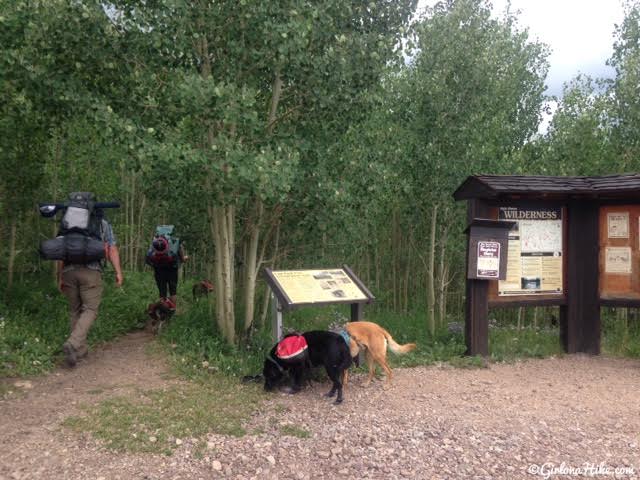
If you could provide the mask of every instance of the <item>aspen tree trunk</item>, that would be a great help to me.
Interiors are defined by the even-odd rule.
[[[517,323],[517,329],[519,332],[522,328],[523,324],[524,311],[524,307],[520,307],[518,308]]]
[[[245,315],[243,327],[243,331],[248,331],[254,321],[255,307],[255,298],[256,284],[258,272],[258,260],[257,256],[260,230],[264,208],[262,202],[258,199],[255,206],[255,218],[250,228],[248,241],[246,246],[245,265],[245,279],[244,283],[245,295]]]
[[[411,274],[410,276],[411,268],[411,263],[407,260],[405,266],[404,272],[403,299],[403,310],[406,314],[409,310],[409,289]]]
[[[249,329],[254,320],[255,310],[256,283],[261,263],[264,259],[264,254],[266,250],[266,243],[268,239],[264,238],[263,242],[265,242],[260,259],[258,259],[258,251],[260,239],[260,234],[263,223],[264,210],[264,206],[260,198],[255,199],[255,210],[254,221],[249,227],[250,230],[245,259],[245,277],[244,281],[245,297],[245,305],[244,332]],[[272,136],[276,124],[278,107],[280,102],[283,86],[283,82],[279,71],[275,70],[272,85],[271,99],[266,128],[268,136]]]
[[[127,265],[128,261],[129,227],[129,207],[130,203],[129,199],[130,195],[128,186],[128,178],[125,173],[125,169],[123,165],[120,172],[121,184],[123,185],[125,193],[124,202],[124,227],[122,231],[122,238],[120,238],[119,247],[121,257],[120,260],[123,265]]]
[[[227,333],[227,337],[230,343],[235,343],[235,307],[234,303],[235,281],[235,267],[234,263],[235,255],[235,208],[232,204],[223,208],[223,216],[222,220],[224,224],[222,240],[223,252],[224,293],[225,317]]]
[[[52,265],[52,275],[54,283],[57,287],[58,276],[57,278],[57,262],[50,262]],[[52,225],[52,233],[51,238],[55,238],[58,232],[58,226],[57,222],[53,222]]]
[[[133,260],[133,264],[135,265],[135,270],[138,271],[141,265],[141,251],[143,255],[146,251],[146,244],[144,243],[143,232],[144,213],[146,205],[146,196],[142,194],[140,205],[138,212],[137,231],[135,242],[136,246],[135,253]]]
[[[365,271],[366,285],[370,285],[371,283],[371,253],[368,247],[367,247],[364,252],[365,256]]]
[[[62,161],[62,143],[61,136],[58,132],[55,136],[55,149],[54,153],[55,165],[61,165]],[[59,181],[58,168],[53,168],[53,179],[51,183],[51,190],[53,194],[53,199],[58,201]],[[57,286],[57,269],[56,262],[49,262],[51,266],[52,277],[55,285]],[[57,235],[58,229],[58,224],[56,220],[52,224],[52,234],[51,238],[53,238]]]
[[[260,317],[260,324],[261,326],[265,324],[267,316],[270,311],[269,305],[271,300],[271,291],[269,286],[265,283],[265,294],[263,300],[262,309]],[[275,268],[278,259],[279,249],[280,221],[276,225],[273,252],[273,256],[271,262],[272,268]]]
[[[381,263],[380,256],[380,249],[379,242],[376,242],[374,249],[374,262],[375,282],[376,290],[380,291],[381,285],[381,272],[380,261]]]
[[[12,286],[14,274],[14,269],[16,254],[16,248],[17,226],[17,220],[14,215],[11,220],[10,229],[10,244],[9,249],[8,268],[7,290],[10,290]]]
[[[233,259],[234,255],[233,234],[229,230],[230,221],[234,216],[233,206],[215,207],[209,206],[209,213],[211,224],[212,234],[216,248],[216,260],[215,264],[216,280],[215,284],[216,290],[216,315],[218,325],[227,341],[231,344],[235,343],[235,322],[233,272]]]
[[[449,265],[445,262],[442,267],[442,276],[440,281],[439,304],[438,308],[439,312],[440,325],[446,325],[447,303],[447,296],[449,280],[448,278],[449,272]]]
[[[234,276],[235,236],[235,206],[227,204],[220,205],[222,199],[214,199],[215,204],[207,206],[216,252],[215,256],[216,288],[216,318],[218,326],[227,342],[231,344],[235,344]],[[201,68],[200,72],[203,79],[210,80],[212,75],[212,69],[206,35],[202,35],[197,47],[201,62]],[[210,125],[207,131],[204,148],[208,149],[213,145],[215,138],[214,126]],[[229,127],[233,130],[233,126]]]
[[[434,204],[431,221],[430,240],[428,256],[427,283],[427,318],[429,333],[433,336],[435,333],[435,276],[435,251],[438,204]]]
[[[130,267],[134,265],[135,251],[136,244],[135,225],[136,225],[135,218],[137,198],[136,197],[136,174],[130,174],[131,180],[131,214],[129,232],[130,230],[129,260],[128,264]]]
[[[392,296],[393,300],[392,302],[393,310],[397,310],[398,306],[397,298],[398,284],[398,270],[396,256],[397,258],[397,240],[396,242],[397,234],[397,210],[394,206],[392,217],[391,245],[391,252],[392,274]]]

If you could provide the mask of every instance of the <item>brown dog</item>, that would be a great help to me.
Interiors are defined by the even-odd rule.
[[[416,344],[412,343],[401,345],[395,342],[389,332],[375,323],[366,321],[357,321],[353,322],[349,322],[345,325],[345,329],[350,337],[350,352],[353,358],[358,354],[360,350],[364,350],[369,370],[369,375],[363,386],[368,386],[373,378],[375,373],[375,363],[379,364],[385,372],[387,377],[384,387],[385,389],[390,385],[392,378],[392,373],[386,359],[387,346],[394,354],[403,354],[411,351],[416,348]]]
[[[193,285],[192,290],[193,299],[196,300],[200,296],[205,296],[214,291],[214,285],[207,280],[201,280]]]
[[[146,330],[155,334],[159,333],[164,324],[169,320],[175,311],[175,304],[169,299],[160,299],[159,301],[149,304],[147,310],[147,314],[149,317],[145,326]]]

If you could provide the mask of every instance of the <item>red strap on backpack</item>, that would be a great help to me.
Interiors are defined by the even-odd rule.
[[[278,343],[276,350],[276,356],[281,359],[291,359],[303,353],[308,347],[306,339],[301,335],[292,335],[285,338]]]

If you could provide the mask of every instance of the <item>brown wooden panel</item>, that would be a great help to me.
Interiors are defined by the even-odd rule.
[[[601,206],[599,210],[599,291],[600,299],[621,299],[640,300],[640,246],[639,229],[640,205],[611,205]],[[606,273],[606,252],[607,247],[631,247],[631,273]],[[610,238],[608,234],[608,213],[624,213],[629,214],[629,233],[628,238]]]
[[[600,350],[600,336],[601,332],[599,299],[598,294],[598,249],[599,227],[599,206],[596,201],[572,200],[568,204],[567,209],[568,225],[566,231],[568,243],[566,259],[568,267],[566,277],[567,284],[565,290],[567,301],[566,305],[560,308],[560,319],[561,341],[566,352],[570,353],[583,352],[593,354],[598,354]]]
[[[465,318],[465,342],[467,347],[466,354],[487,356],[489,340],[488,337],[488,283],[494,283],[487,280],[474,280],[466,279]],[[483,200],[469,200],[467,207],[467,223],[470,224],[474,218],[487,218],[488,210],[486,203]],[[467,254],[467,260],[466,271],[469,267]],[[469,243],[469,238],[467,238],[467,246]]]

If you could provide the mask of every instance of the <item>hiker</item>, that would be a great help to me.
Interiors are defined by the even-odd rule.
[[[73,192],[69,197],[58,236],[54,239],[43,242],[41,246],[41,255],[47,259],[56,260],[57,283],[59,291],[65,295],[69,303],[70,323],[70,335],[62,346],[66,364],[70,367],[75,367],[78,360],[88,356],[87,335],[96,318],[103,293],[102,273],[103,269],[103,259],[108,260],[113,266],[116,276],[116,284],[119,288],[124,281],[116,239],[111,226],[104,217],[102,209],[95,208],[96,202],[92,192]]]
[[[178,277],[178,271],[180,264],[188,260],[188,256],[185,255],[183,246],[179,238],[175,236],[173,225],[160,225],[156,227],[156,232],[148,252],[145,259],[146,263],[154,269],[154,275],[161,300],[168,309],[173,312],[176,308]]]

